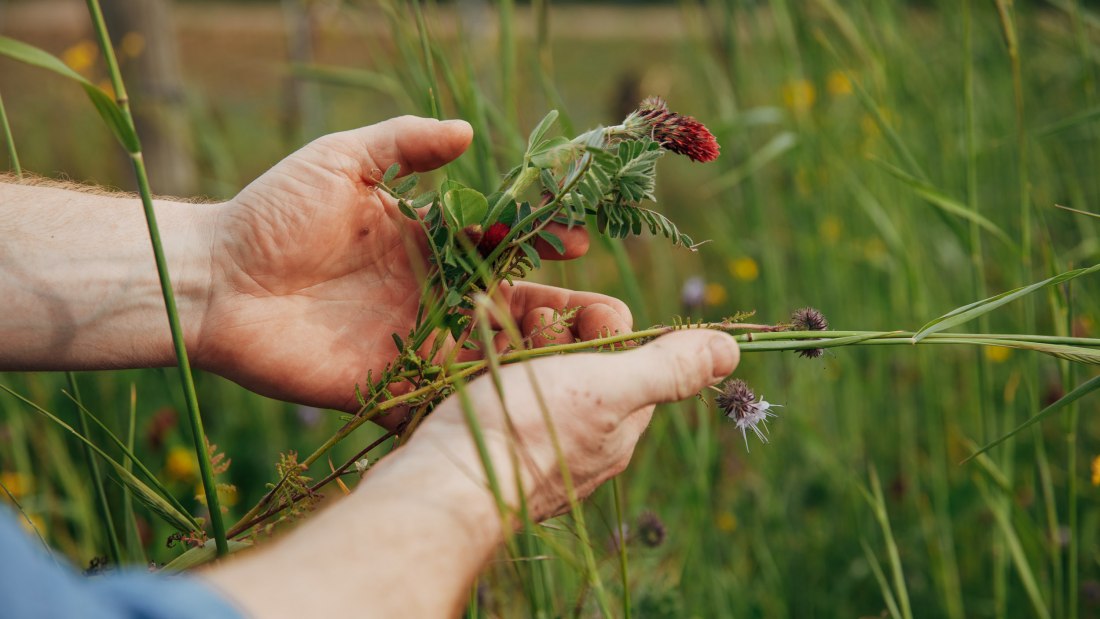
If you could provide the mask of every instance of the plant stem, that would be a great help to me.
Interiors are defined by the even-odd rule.
[[[628,560],[626,546],[626,530],[624,525],[620,483],[620,478],[617,476],[612,479],[612,492],[614,500],[615,516],[618,538],[618,550],[620,565],[620,574],[622,591],[623,618],[631,619],[631,608],[628,571]]]
[[[102,525],[108,543],[111,559],[116,566],[122,565],[122,553],[103,482],[103,476],[97,459],[89,446],[84,443],[83,450],[91,478],[96,499],[96,507],[102,521]],[[74,372],[70,371],[66,373],[67,381],[77,404],[77,411],[81,433],[86,437],[91,438],[87,417],[88,413],[84,409],[76,377]]]
[[[0,97],[0,127],[2,127],[4,138],[8,153],[10,164],[15,174],[17,179],[22,180],[23,177],[22,170],[7,116],[2,97]]]
[[[129,155],[136,176],[168,318],[174,348],[180,373],[194,445],[209,511],[211,527],[218,557],[228,554],[228,543],[202,422],[194,384],[176,304],[153,205],[152,196],[142,154],[140,148]],[[134,123],[126,90],[98,0],[87,0],[87,5],[92,18],[98,42],[106,62],[116,100],[130,129],[134,130]]]

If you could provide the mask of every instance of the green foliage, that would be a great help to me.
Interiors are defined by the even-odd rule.
[[[663,160],[655,195],[686,231],[714,240],[695,254],[634,238],[621,254],[640,282],[633,313],[695,324],[755,306],[760,322],[784,320],[791,308],[813,302],[837,328],[916,329],[944,311],[1099,262],[1100,232],[1093,218],[1049,208],[1054,204],[1098,210],[1096,15],[1075,2],[1016,3],[1029,188],[1035,238],[1030,274],[1022,274],[1019,162],[1011,68],[996,7],[972,0],[972,51],[966,47],[965,3],[923,3],[919,10],[894,3],[816,1],[682,3],[668,13],[631,12],[606,25],[608,39],[586,39],[586,13],[554,8],[548,63],[537,63],[521,38],[517,63],[518,124],[502,110],[493,34],[450,38],[442,27],[429,42],[441,115],[465,117],[475,125],[475,143],[447,176],[487,197],[487,220],[513,223],[531,213],[532,194],[578,174],[560,217],[599,227],[581,201],[620,163],[617,151],[594,144],[586,168],[561,169],[570,155],[548,129],[539,150],[524,139],[546,109],[559,108],[579,127],[592,127],[618,117],[603,108],[620,94],[618,83],[670,84],[667,98],[715,128],[724,149],[716,168]],[[766,445],[746,453],[728,424],[696,401],[660,409],[622,480],[624,518],[658,507],[670,534],[660,549],[630,547],[628,591],[636,616],[902,616],[894,570],[876,513],[859,492],[869,462],[881,473],[882,496],[915,617],[1033,617],[1037,599],[1055,617],[1091,616],[1097,609],[1086,592],[1100,579],[1097,560],[1099,506],[1088,465],[1100,451],[1100,421],[1092,414],[1094,372],[1024,351],[947,346],[835,348],[813,362],[788,353],[750,354],[749,348],[772,345],[764,337],[749,344],[738,374],[783,408]],[[37,485],[19,499],[50,541],[82,562],[103,549],[82,485],[87,474],[69,457],[78,441],[53,424],[38,424],[9,399],[0,402],[0,471],[32,475]],[[569,518],[530,529],[523,556],[502,556],[483,574],[484,616],[572,616],[596,611]],[[428,114],[429,78],[412,17],[393,9],[394,36],[337,59],[353,65],[325,75],[329,117],[332,130],[372,122],[400,112]],[[222,410],[211,431],[235,458],[231,475],[247,505],[257,500],[280,452],[313,448],[341,426],[337,416],[307,427],[290,407],[251,396],[208,376],[200,381],[200,398]],[[0,70],[8,110],[26,167],[124,183],[89,130],[83,140],[27,139],[57,132],[45,89]],[[193,88],[207,91],[219,123],[212,128],[239,160],[238,186],[294,145],[279,143],[280,82],[241,83],[227,101],[215,76],[202,74]],[[1033,291],[1034,332],[1023,317],[1025,298],[967,323],[977,331],[1089,335],[1100,321],[1094,275]],[[627,296],[632,275],[601,242],[581,264],[541,269],[540,281]],[[589,529],[603,582],[619,589],[610,495],[598,493],[588,502]],[[422,208],[436,248],[454,242],[436,191],[405,194],[405,215]],[[170,406],[159,372],[132,373],[142,394],[138,437],[144,436],[158,407]],[[54,411],[66,405],[57,376],[10,376],[20,392]],[[85,396],[96,411],[126,410],[122,378],[102,375]],[[257,52],[224,42],[187,50],[196,61],[222,67],[224,54]],[[337,463],[382,434],[364,428],[331,452]],[[704,278],[709,294],[699,305],[683,305],[678,291],[693,276]],[[456,252],[446,267],[449,282],[479,271],[469,253]],[[96,112],[64,103],[72,127],[92,127]],[[154,520],[150,559],[165,562],[165,527]],[[372,376],[363,383],[363,404],[393,396]],[[153,465],[164,451],[140,438],[134,454]],[[527,169],[537,170],[522,196],[503,191]],[[193,483],[179,483],[172,490],[195,512]],[[541,67],[551,67],[562,105],[545,89]],[[1006,434],[1012,437],[963,466],[958,462]],[[943,332],[926,336],[922,345],[951,338]],[[529,242],[517,251],[535,265]],[[966,72],[974,82],[968,113]]]

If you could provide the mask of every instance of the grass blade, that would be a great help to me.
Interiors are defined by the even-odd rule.
[[[1085,396],[1100,387],[1100,375],[1083,383],[1006,434],[982,447],[962,462],[965,463],[1002,443],[1023,430],[1039,422]]]
[[[908,186],[921,197],[947,214],[953,215],[973,223],[1014,249],[1014,244],[1010,237],[997,225],[974,210],[952,198],[943,194],[933,187],[900,169],[886,162],[876,158],[870,160]]]
[[[201,531],[201,527],[193,517],[176,508],[169,499],[155,491],[116,461],[101,448],[55,415],[4,385],[0,383],[0,389],[22,401],[88,446],[112,466],[124,484],[136,493],[137,497],[158,514],[167,522],[182,532]]]
[[[130,153],[138,152],[140,147],[136,133],[127,121],[125,114],[109,95],[65,64],[58,58],[38,48],[11,38],[0,36],[0,54],[27,64],[48,70],[77,82],[83,88],[98,112],[123,147]]]
[[[1043,599],[1034,575],[1022,546],[1018,535],[1005,509],[998,509],[994,503],[994,499],[984,484],[979,484],[978,486],[998,525],[1007,544],[1010,556],[1019,576],[1036,616],[1042,619],[1050,619],[1050,613]]]
[[[988,313],[1008,303],[1045,287],[1062,283],[1100,270],[1100,263],[1091,267],[1069,271],[1030,285],[996,295],[987,299],[966,305],[956,309],[924,325],[913,337],[913,342],[919,342],[927,336],[964,323],[977,317]]]
[[[860,542],[865,554],[867,561],[878,584],[889,614],[894,619],[902,619],[895,597],[877,557],[870,548],[865,539],[861,538]]]
[[[214,540],[208,540],[201,546],[197,546],[188,550],[164,566],[161,571],[168,572],[180,572],[195,568],[211,561],[218,555]],[[228,545],[228,555],[253,545],[251,541],[229,540]]]
[[[2,130],[5,143],[8,153],[9,163],[17,179],[22,179],[22,170],[7,116],[2,97],[0,97],[0,130]]]
[[[85,445],[84,452],[86,465],[91,478],[96,504],[110,553],[110,559],[117,565],[122,565],[122,552],[103,481],[102,473],[91,449]],[[90,415],[83,405],[79,390],[79,386],[74,372],[68,371],[66,375],[67,381],[72,392],[72,398],[77,407],[77,413],[80,425],[80,431],[85,436],[91,437],[87,419]]]

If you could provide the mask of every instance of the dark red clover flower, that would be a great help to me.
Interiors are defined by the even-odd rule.
[[[483,232],[483,234],[477,246],[481,254],[487,256],[503,241],[511,229],[511,226],[502,222],[496,222]]]
[[[791,320],[791,325],[794,330],[807,331],[823,331],[828,329],[828,321],[820,311],[811,307],[805,307],[795,311],[792,315]],[[824,354],[824,350],[819,348],[807,349],[798,351],[800,356],[807,358],[819,358]]]
[[[719,155],[719,146],[714,136],[703,124],[692,117],[678,114],[670,110],[663,99],[654,96],[646,98],[624,123],[629,129],[640,130],[651,137],[665,148],[678,154],[684,155],[697,162],[707,162],[715,160]]]

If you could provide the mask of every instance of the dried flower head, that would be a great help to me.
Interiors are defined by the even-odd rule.
[[[624,124],[628,129],[643,135],[648,135],[667,149],[698,162],[707,162],[715,160],[719,154],[719,146],[714,136],[703,124],[692,117],[678,114],[669,110],[664,100],[659,97],[648,97],[629,115]]]
[[[665,540],[667,532],[665,526],[660,518],[653,512],[648,511],[641,514],[638,519],[636,536],[643,545],[651,548],[655,548],[661,545]]]
[[[757,401],[754,391],[741,379],[729,379],[721,386],[719,394],[716,399],[716,404],[723,410],[727,417],[733,419],[738,429],[742,431],[747,446],[747,434],[750,429],[762,442],[768,442],[766,436],[759,427],[762,423],[767,430],[766,420],[776,415],[769,410],[773,405],[765,401],[762,397]]]
[[[823,331],[828,329],[828,321],[820,311],[811,307],[805,307],[795,311],[791,317],[791,325],[795,330],[808,331]],[[805,349],[798,351],[799,355],[805,358],[819,358],[824,354],[824,350],[819,348]]]

